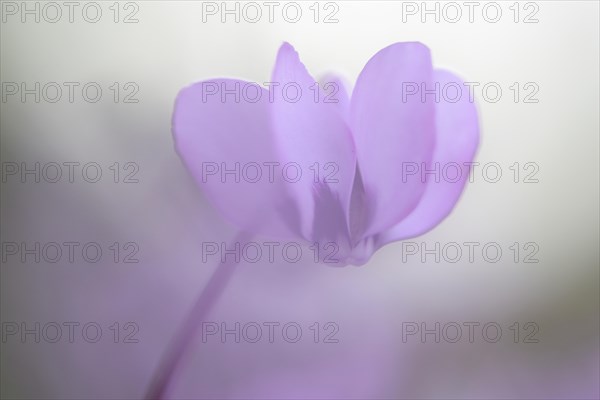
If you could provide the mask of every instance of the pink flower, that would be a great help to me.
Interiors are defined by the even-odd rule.
[[[292,46],[285,42],[279,50],[269,89],[242,80],[216,79],[197,83],[183,89],[178,95],[173,116],[173,128],[177,151],[211,202],[225,218],[243,230],[276,238],[293,238],[309,245],[332,243],[337,247],[336,258],[341,265],[365,263],[376,250],[387,243],[421,235],[439,224],[453,209],[468,178],[469,166],[478,145],[479,131],[476,107],[466,95],[450,101],[431,95],[414,95],[414,88],[424,91],[462,85],[462,81],[450,72],[433,69],[429,49],[421,43],[394,43],[375,54],[363,69],[350,96],[337,78],[321,88],[321,93]],[[451,163],[461,168],[459,180],[438,179],[431,173],[407,176],[408,165],[423,172]],[[293,178],[280,179],[278,168],[294,165]]]

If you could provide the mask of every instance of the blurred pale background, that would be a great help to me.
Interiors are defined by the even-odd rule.
[[[487,102],[475,91],[483,132],[476,162],[498,162],[504,175],[497,184],[483,181],[480,168],[451,216],[429,234],[411,241],[428,243],[498,242],[504,253],[500,263],[487,262],[476,252],[476,262],[424,262],[414,256],[403,263],[401,242],[382,248],[364,267],[339,269],[312,265],[268,264],[242,265],[209,318],[213,321],[296,321],[306,328],[314,322],[337,322],[339,344],[242,343],[194,342],[168,394],[174,398],[320,397],[332,398],[599,398],[599,319],[599,4],[595,1],[538,1],[537,24],[515,23],[509,2],[499,2],[504,17],[496,24],[486,22],[477,7],[474,22],[419,21],[419,15],[402,19],[402,1],[338,1],[337,24],[314,23],[310,2],[300,2],[304,17],[296,24],[287,23],[276,10],[274,23],[222,22],[215,15],[202,22],[202,1],[137,1],[136,24],[113,23],[112,2],[100,2],[104,17],[96,24],[87,23],[76,8],[75,22],[39,23],[4,14],[1,30],[1,82],[98,82],[104,90],[102,101],[90,105],[77,96],[74,103],[21,102],[18,95],[1,102],[1,162],[99,162],[107,175],[111,164],[137,162],[139,184],[114,184],[108,176],[99,183],[21,183],[13,177],[2,183],[1,242],[100,242],[106,248],[114,242],[139,244],[138,264],[113,263],[108,256],[99,263],[23,263],[14,256],[1,264],[1,322],[97,321],[104,328],[116,321],[138,323],[138,344],[89,343],[22,343],[14,337],[1,345],[1,393],[3,398],[138,398],[143,395],[164,349],[214,268],[214,263],[201,263],[200,242],[227,240],[234,232],[205,201],[174,152],[170,126],[174,97],[185,84],[214,77],[237,77],[256,82],[268,82],[277,49],[284,40],[295,46],[309,71],[318,77],[334,70],[353,83],[366,62],[377,50],[397,41],[421,41],[431,49],[435,66],[451,69],[469,81],[500,83],[504,96],[496,103]],[[423,322],[496,322],[504,328],[502,340],[494,344],[479,339],[472,343],[422,343],[417,339],[402,342],[402,321]],[[137,104],[113,103],[109,88],[114,82],[138,84]],[[536,82],[538,103],[514,103],[509,87],[514,83]],[[537,344],[513,343],[509,325],[538,323]],[[514,183],[511,164],[537,162],[539,183]],[[512,243],[537,242],[539,263],[513,262]],[[120,19],[132,11],[122,2]],[[520,4],[521,21],[531,10]]]

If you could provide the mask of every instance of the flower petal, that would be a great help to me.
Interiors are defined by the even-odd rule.
[[[358,164],[361,171],[369,208],[369,224],[364,236],[380,232],[391,227],[407,215],[415,208],[425,189],[425,184],[417,181],[403,182],[399,180],[404,162],[429,162],[433,151],[435,126],[434,119],[435,108],[433,95],[422,101],[420,93],[409,95],[409,91],[424,84],[426,88],[431,89],[432,67],[430,53],[427,47],[419,43],[397,43],[385,48],[374,55],[361,72],[352,95],[350,113],[350,124],[356,145]]]
[[[432,174],[426,174],[427,187],[423,197],[414,211],[398,224],[376,238],[376,247],[380,247],[389,242],[405,239],[421,235],[439,224],[452,210],[459,198],[468,179],[470,171],[469,163],[473,160],[479,141],[479,130],[477,112],[475,105],[464,92],[465,85],[460,79],[449,72],[437,69],[434,74],[434,81],[439,82],[441,88],[454,86],[460,87],[463,91],[458,101],[453,103],[448,100],[455,94],[448,89],[449,94],[436,105],[436,147],[433,159],[434,165],[429,169],[436,169],[440,172],[438,179]],[[407,178],[423,181],[422,173],[418,173]]]
[[[280,47],[272,77],[275,93],[271,108],[271,115],[280,154],[286,163],[298,163],[304,175],[303,179],[292,185],[292,190],[300,205],[300,215],[303,236],[310,240],[321,239],[325,236],[332,240],[338,239],[329,237],[332,229],[347,238],[347,217],[356,163],[356,158],[352,136],[337,103],[331,102],[327,95],[331,90],[326,93],[309,74],[301,62],[297,53],[290,44],[285,43]],[[324,211],[342,207],[341,212],[335,212],[336,218],[331,217],[327,234],[315,231],[321,224],[314,224],[317,206]],[[329,200],[333,204],[315,204],[317,197],[321,202]],[[326,192],[331,194],[325,196],[319,195]]]
[[[274,145],[274,137],[268,113],[269,94],[266,89],[252,83],[230,79],[217,79],[197,83],[181,90],[177,97],[173,117],[173,131],[177,151],[211,203],[231,222],[248,231],[278,237],[293,236],[298,227],[294,220],[297,213],[295,203],[290,201],[288,184],[281,178],[281,161]]]

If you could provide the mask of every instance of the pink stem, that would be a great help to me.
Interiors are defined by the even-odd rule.
[[[218,267],[200,294],[176,336],[170,344],[161,361],[159,367],[156,371],[145,397],[148,400],[156,400],[163,399],[167,391],[169,385],[176,375],[177,368],[180,364],[186,350],[195,337],[197,333],[200,323],[207,315],[220,297],[228,283],[237,264],[235,261],[221,263]],[[248,238],[246,233],[240,233],[236,238],[234,242],[240,242]]]

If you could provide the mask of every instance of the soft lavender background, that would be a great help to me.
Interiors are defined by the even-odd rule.
[[[508,89],[501,103],[479,103],[483,134],[478,162],[500,162],[506,174],[512,162],[538,162],[540,184],[514,184],[509,176],[494,185],[479,179],[468,187],[456,210],[444,223],[417,241],[436,242],[497,241],[506,249],[512,242],[539,242],[539,264],[513,264],[509,253],[501,263],[439,263],[401,262],[401,243],[384,247],[362,268],[336,269],[311,265],[242,265],[209,320],[220,321],[297,321],[305,328],[313,322],[337,321],[339,344],[312,344],[308,338],[295,345],[278,340],[275,344],[194,343],[169,393],[175,398],[319,397],[328,398],[599,398],[598,132],[599,8],[595,1],[540,1],[539,24],[513,24],[508,16],[497,24],[477,23],[402,23],[400,2],[340,1],[339,24],[316,25],[306,18],[300,23],[221,24],[215,19],[202,23],[200,2],[139,1],[138,25],[113,24],[109,17],[94,25],[82,22],[50,24],[7,22],[1,28],[1,81],[99,81],[105,89],[114,81],[139,83],[139,104],[114,104],[108,98],[96,104],[1,103],[1,161],[94,161],[107,165],[132,161],[139,163],[138,184],[127,185],[110,183],[2,184],[1,241],[96,241],[104,243],[134,241],[140,244],[139,264],[22,264],[13,260],[1,265],[1,321],[9,321],[97,321],[104,327],[115,321],[135,321],[140,327],[139,344],[85,343],[9,343],[1,345],[1,396],[8,398],[137,398],[143,395],[160,356],[215,266],[201,263],[199,242],[227,240],[236,233],[211,210],[175,155],[169,126],[174,97],[185,84],[215,76],[231,76],[259,82],[268,81],[277,48],[285,39],[294,45],[313,75],[337,71],[353,82],[367,60],[380,48],[397,41],[420,40],[431,48],[436,66],[451,68],[470,81],[498,81],[505,89],[515,81],[539,83],[539,104],[513,104]],[[498,321],[504,329],[516,321],[539,323],[539,344],[513,344],[507,328],[499,344],[402,343],[402,321]]]

